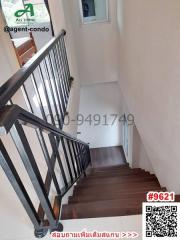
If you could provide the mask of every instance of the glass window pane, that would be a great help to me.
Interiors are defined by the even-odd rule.
[[[95,4],[94,0],[82,0],[83,14],[84,18],[89,17],[95,16]]]
[[[84,23],[98,22],[107,21],[108,19],[108,1],[106,0],[81,0],[81,8],[83,24]]]

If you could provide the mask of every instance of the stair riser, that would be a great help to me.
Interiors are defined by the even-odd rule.
[[[109,168],[103,169],[105,168],[92,169],[94,170],[88,169],[86,178],[80,178],[80,179],[74,189],[73,196],[69,198],[69,203],[62,206],[62,215],[61,219],[78,219],[103,217],[124,216],[131,215],[142,214],[142,203],[146,201],[146,194],[150,191],[166,191],[166,188],[161,188],[155,175],[150,174],[150,173],[140,169],[131,169],[126,166],[119,168],[115,167]]]
[[[136,179],[126,179],[128,180],[124,179],[126,180],[121,179],[117,179],[104,181],[98,181],[90,182],[86,181],[88,182],[83,182],[83,181],[78,183],[78,186],[82,186],[89,187],[98,185],[101,186],[99,185],[111,184],[109,185],[118,184],[126,184],[137,183],[146,182],[153,181],[158,183],[158,180],[152,177],[152,178]]]
[[[88,195],[82,196],[73,196],[69,197],[69,202],[67,203],[78,203],[98,201],[112,200],[116,200],[117,198],[121,200],[124,199],[135,199],[140,198],[146,200],[146,196],[148,192],[149,191],[142,191],[144,192],[128,193],[122,193],[118,195],[99,195],[93,196],[95,195],[86,196]],[[154,190],[157,192],[163,191],[162,189]]]
[[[116,189],[100,190],[102,189],[89,191],[87,190],[74,190],[73,194],[74,196],[79,195],[83,196],[86,195],[98,195],[98,194],[102,196],[105,195],[112,195],[116,196],[115,195],[119,196],[120,194],[127,193],[133,193],[145,191],[149,191],[160,190],[161,188],[156,186],[152,186],[152,187],[131,188],[120,190],[122,189]]]
[[[145,172],[144,170],[138,169],[121,169],[123,170],[118,170],[106,171],[102,171],[98,172],[100,171],[94,172],[90,172],[89,176],[93,176],[97,175],[95,176],[101,175],[116,174],[130,174],[138,172],[138,173]]]
[[[120,169],[106,170],[93,170],[89,172],[92,174],[102,174],[111,173],[126,172],[130,173],[134,171],[145,171],[141,169],[134,169],[126,168],[122,168]]]
[[[64,211],[61,218],[62,220],[73,219],[77,219],[92,218],[109,217],[121,216],[134,215],[142,214],[142,208],[139,206],[137,207],[118,209],[106,209],[106,211],[97,211],[97,209],[93,210],[92,208],[91,212],[86,212],[85,208],[84,210],[83,208],[84,212],[79,211],[79,212],[74,211],[68,212],[70,211],[66,212],[64,209]]]
[[[114,167],[113,169],[113,166],[110,170],[110,168],[101,168],[103,169],[99,168],[93,169],[90,171],[95,173],[98,172],[106,172],[113,171],[117,171],[121,170],[119,171],[126,169],[128,170],[129,168],[129,170],[132,169],[127,166],[121,166],[119,167]]]
[[[146,194],[141,194],[143,195],[134,196],[130,198],[127,195],[123,197],[119,198],[119,205],[124,204],[124,201],[129,203],[131,202],[135,203],[139,201],[144,202],[146,202]],[[102,201],[111,200],[118,200],[113,198],[111,198],[109,197],[108,199],[104,199],[100,198],[98,201],[98,198],[91,200],[87,199],[89,200],[83,200],[83,198],[79,199],[79,200],[74,197],[72,198],[68,201],[68,205],[73,204],[87,203],[94,202]]]
[[[101,178],[106,178],[106,179],[110,177],[114,177],[127,176],[132,176],[139,175],[143,176],[142,175],[146,176],[150,176],[150,174],[143,171],[139,172],[125,173],[122,172],[116,173],[103,174],[91,175],[89,175],[86,177],[89,179],[94,179],[92,178],[96,179]]]
[[[81,186],[75,186],[74,189],[74,193],[79,192],[112,192],[116,192],[133,191],[131,190],[135,191],[141,189],[147,189],[156,188],[160,188],[160,185],[155,182],[146,182],[142,183],[143,182],[139,183],[127,184],[122,184],[104,185],[99,185],[87,187]]]
[[[121,199],[119,200],[126,199],[132,199],[143,198],[145,202],[146,200],[146,196],[148,192],[149,191],[144,191],[146,192],[142,192],[127,194],[129,193],[124,193],[113,195],[104,195],[90,196],[84,195],[86,196],[73,196],[69,197],[69,202],[67,203],[74,203],[89,202],[110,200]],[[157,189],[159,190],[153,190],[157,192],[161,192],[164,190],[160,189],[161,190]],[[180,199],[179,200],[180,202]]]
[[[94,184],[83,183],[83,182],[79,184],[78,182],[78,184],[75,188],[79,189],[80,188],[94,188],[92,187],[103,188],[103,187],[108,185],[112,186],[111,185],[122,187],[121,186],[123,187],[123,185],[129,185],[127,186],[131,185],[134,186],[138,185],[136,186],[149,185],[147,184],[154,182],[152,183],[158,184],[158,180],[153,178],[153,177],[151,178],[144,179],[138,180],[140,179],[135,179],[134,181],[130,180],[129,182],[128,180],[122,181],[124,180],[120,181],[120,180],[105,182],[107,181],[103,182],[104,181],[93,183]]]
[[[107,171],[116,170],[120,170],[126,168],[126,169],[130,169],[129,165],[118,165],[120,166],[116,165],[118,166],[106,167],[101,167],[93,169],[91,170],[94,171]]]

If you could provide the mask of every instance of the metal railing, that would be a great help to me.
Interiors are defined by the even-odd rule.
[[[59,222],[61,206],[61,201],[63,197],[67,192],[82,175],[85,175],[85,171],[91,160],[90,157],[89,145],[69,135],[61,130],[64,122],[72,80],[69,68],[64,37],[66,33],[64,30],[55,38],[54,38],[0,88],[0,164],[26,211],[35,228],[35,236],[39,238],[45,236],[48,231],[62,231],[64,226]],[[18,157],[23,166],[25,173],[30,181],[38,201],[36,206],[33,195],[31,197],[30,185],[26,186],[23,175],[19,169]],[[21,92],[28,108],[28,111],[20,106],[15,97],[19,92]],[[40,159],[46,166],[45,177],[42,176],[43,169],[39,163]],[[8,144],[4,139],[7,135],[10,139]],[[54,186],[53,194],[50,198],[52,186]],[[36,144],[32,145],[31,135]],[[17,153],[12,149],[11,142]],[[53,204],[51,200],[53,196]]]
[[[63,227],[61,223],[59,223],[59,218],[62,198],[67,192],[82,175],[85,175],[85,171],[91,160],[90,157],[89,145],[69,135],[34,115],[15,105],[10,106],[6,106],[0,110],[0,132],[1,136],[0,145],[0,164],[25,209],[35,228],[35,237],[42,237],[46,234],[48,230],[53,231],[62,231]],[[39,211],[36,211],[30,196],[27,191],[16,168],[10,156],[8,147],[3,144],[2,135],[10,134],[15,146],[18,151],[19,155],[34,188],[40,203]],[[39,145],[42,149],[43,155],[47,165],[49,174],[44,183],[41,175],[41,171],[38,166],[36,159],[33,153],[34,151],[29,142],[28,137],[24,129],[24,126],[33,129],[36,133]],[[52,207],[48,196],[49,195],[50,185],[49,177],[52,179],[56,190],[56,194],[54,197],[54,203]],[[60,173],[63,181],[60,183],[54,169],[56,161],[58,164]],[[48,145],[49,143],[53,151],[52,157],[49,152]],[[59,146],[61,142],[62,148],[60,153]],[[45,138],[45,133],[49,139],[47,144],[47,138]],[[61,159],[63,155],[65,159]]]
[[[71,84],[73,79],[70,75],[69,65],[68,62],[65,42],[64,38],[66,34],[66,30],[62,30],[60,34],[52,39],[48,44],[37,53],[3,85],[0,88],[0,108],[9,103],[13,104],[13,102],[18,105],[20,104],[12,99],[18,91],[21,91],[29,111],[38,116],[49,122],[55,126],[62,128],[66,112],[70,90]]]

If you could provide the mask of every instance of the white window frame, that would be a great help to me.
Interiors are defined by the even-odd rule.
[[[92,21],[89,21],[85,22],[84,19],[83,13],[82,0],[79,0],[80,15],[81,17],[81,23],[85,25],[88,24],[98,23],[102,23],[109,22],[109,0],[103,0],[106,1],[106,18],[103,20],[96,20],[96,17],[94,16],[88,17],[86,18]]]

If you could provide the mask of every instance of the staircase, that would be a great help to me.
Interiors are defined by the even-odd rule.
[[[65,220],[68,219],[75,219],[90,218],[105,217],[120,216],[142,214],[142,202],[146,202],[146,193],[150,191],[166,191],[166,189],[161,187],[156,176],[139,168],[135,169],[131,169],[126,163],[126,165],[110,167],[96,168],[90,168],[87,172],[87,177],[79,180],[74,188],[73,196],[69,197],[69,202],[67,205],[63,205],[61,219]]]

